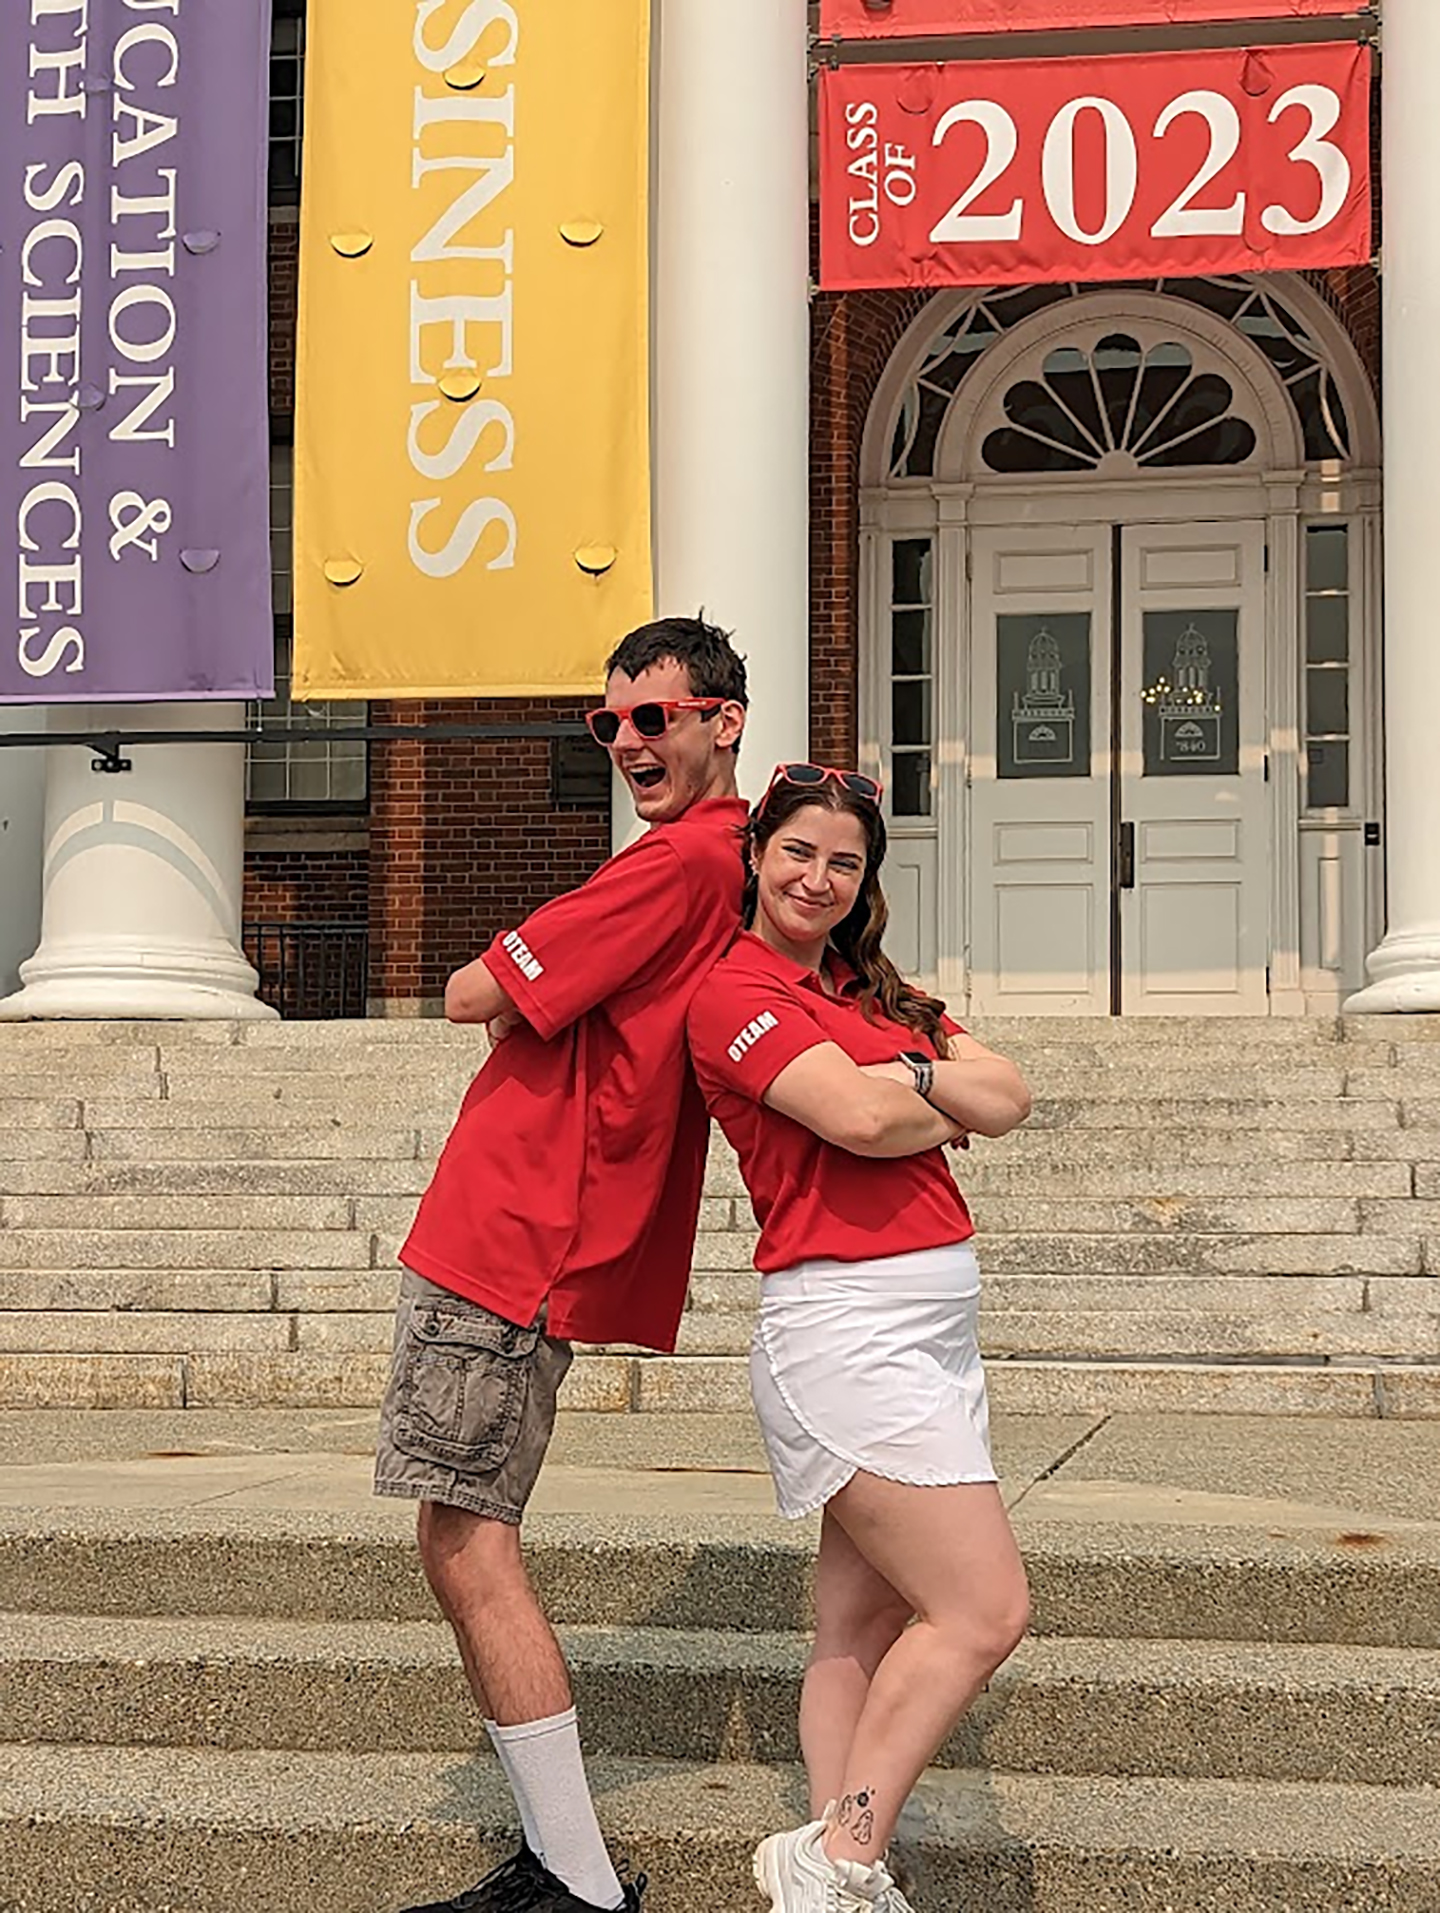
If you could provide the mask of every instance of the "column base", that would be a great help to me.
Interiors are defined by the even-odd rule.
[[[1440,925],[1432,925],[1420,930],[1389,935],[1367,961],[1370,984],[1344,1002],[1342,1014],[1440,1014]]]
[[[21,990],[0,1001],[0,1021],[41,1020],[276,1020],[278,1012],[256,999],[257,974],[233,945],[164,949],[138,944],[128,947],[87,943],[71,952],[44,946],[20,967]]]

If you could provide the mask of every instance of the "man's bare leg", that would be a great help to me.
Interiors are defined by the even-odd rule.
[[[555,1634],[539,1604],[521,1555],[519,1528],[440,1503],[421,1502],[417,1540],[428,1581],[456,1637],[474,1695],[486,1718],[505,1726],[559,1715],[574,1705],[568,1671]]]
[[[554,1631],[539,1604],[521,1555],[519,1528],[440,1503],[422,1502],[418,1525],[419,1548],[428,1581],[455,1634],[471,1688],[485,1716],[520,1807],[528,1841],[548,1866],[579,1898],[596,1907],[620,1907],[623,1893],[606,1851],[584,1773],[568,1671]]]

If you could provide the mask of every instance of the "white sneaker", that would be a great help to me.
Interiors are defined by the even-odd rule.
[[[820,1820],[788,1833],[775,1834],[762,1841],[754,1855],[754,1876],[758,1887],[771,1903],[772,1913],[878,1913],[883,1906],[887,1913],[902,1913],[903,1900],[898,1908],[886,1905],[884,1895],[897,1891],[885,1867],[878,1863],[868,1867],[849,1861],[833,1861],[821,1845],[827,1822]]]

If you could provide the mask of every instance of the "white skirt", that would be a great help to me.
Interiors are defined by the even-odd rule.
[[[980,1271],[968,1243],[855,1263],[816,1259],[765,1277],[750,1361],[753,1400],[766,1446],[781,1516],[799,1518],[824,1505],[859,1472],[923,1487],[997,1480],[990,1453],[988,1405],[977,1336]]]

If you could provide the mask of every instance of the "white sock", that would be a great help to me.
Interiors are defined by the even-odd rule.
[[[532,1811],[525,1794],[517,1779],[507,1744],[503,1737],[507,1731],[487,1718],[484,1723],[493,1747],[512,1790],[521,1819],[523,1836],[526,1844],[537,1857],[544,1860]]]
[[[623,1889],[608,1856],[585,1775],[575,1708],[565,1713],[529,1723],[491,1727],[491,1736],[517,1799],[528,1841],[549,1869],[578,1897],[599,1908],[618,1909],[623,1905]]]

